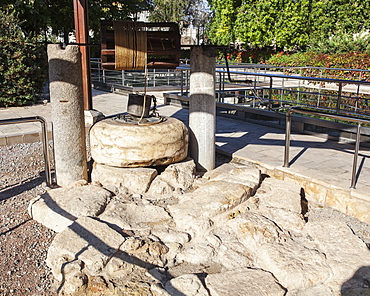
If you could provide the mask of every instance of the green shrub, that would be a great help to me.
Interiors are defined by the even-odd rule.
[[[39,93],[41,93],[42,89],[47,77],[47,64],[45,48],[43,44],[38,44],[36,38],[30,37],[26,37],[19,26],[20,22],[14,15],[0,10],[0,106],[17,106],[35,102]]]
[[[370,55],[362,52],[354,52],[339,54],[329,54],[310,52],[302,52],[290,54],[281,52],[271,57],[266,63],[282,67],[316,67],[329,68],[325,70],[319,69],[311,69],[307,68],[302,70],[296,69],[290,69],[290,72],[295,73],[299,73],[306,76],[319,76],[335,78],[339,78],[358,79],[359,73],[355,71],[351,71],[351,69],[355,69],[370,70]],[[361,79],[370,81],[370,72],[363,72]],[[348,69],[350,70],[331,70],[330,68],[335,68]]]
[[[370,53],[370,34],[367,32],[361,32],[357,34],[340,32],[338,32],[329,38],[325,38],[313,40],[310,42],[308,51],[317,52],[328,54],[343,54],[353,52],[365,52]]]

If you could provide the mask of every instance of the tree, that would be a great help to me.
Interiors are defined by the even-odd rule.
[[[154,0],[151,12],[149,17],[149,21],[154,22],[173,22],[185,24],[190,24],[194,18],[195,13],[197,8],[200,1],[198,0],[186,0],[182,1],[164,0]]]
[[[23,32],[28,35],[36,36],[43,32],[45,32],[50,28],[53,34],[64,35],[66,40],[69,33],[74,31],[74,23],[73,0],[2,0],[0,4],[1,9],[7,9],[13,12],[22,20],[21,27]],[[89,0],[89,25],[91,30],[98,33],[100,25],[100,19],[131,19],[132,15],[143,10],[149,9],[150,5],[149,0],[132,0],[128,1],[124,0],[110,1],[112,0]]]
[[[208,0],[211,9],[213,13],[212,23],[209,30],[208,35],[213,43],[221,45],[228,44],[235,41],[235,32],[234,25],[236,18],[237,11],[241,4],[241,0]]]
[[[42,89],[46,76],[47,63],[44,49],[41,45],[37,43],[36,38],[24,35],[19,25],[20,22],[13,13],[4,12],[0,10],[0,101],[0,106],[5,106],[20,105],[29,102],[33,102]]]
[[[287,50],[304,48],[314,39],[321,40],[339,33],[345,33],[349,34],[358,33],[370,29],[370,20],[368,16],[370,0],[273,0],[269,1],[265,0],[208,0],[213,12],[213,18],[210,25],[209,36],[214,43],[227,44],[237,41],[242,42],[252,47],[260,47],[273,46]]]

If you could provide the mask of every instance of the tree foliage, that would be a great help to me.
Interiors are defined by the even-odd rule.
[[[53,34],[62,34],[66,35],[74,30],[74,23],[73,0],[2,0],[0,3],[0,8],[9,10],[13,12],[23,21],[21,25],[22,29],[25,34],[36,36],[51,29]],[[99,25],[100,19],[130,19],[135,13],[150,8],[149,0],[118,0],[114,1],[108,0],[88,0],[89,18],[89,28],[95,32],[99,31]]]
[[[209,36],[213,43],[225,45],[236,41],[247,44],[251,47],[264,47],[269,46],[289,50],[304,48],[314,39],[326,39],[337,34],[351,34],[370,29],[370,19],[368,15],[370,0],[358,1],[354,0],[242,0],[208,0],[213,13],[213,19],[210,27]]]
[[[33,102],[36,98],[36,94],[41,92],[46,76],[47,63],[43,45],[39,44],[34,37],[25,36],[19,26],[20,22],[13,14],[9,14],[5,12],[0,11],[0,100],[0,106],[9,106],[20,105],[29,102]]]
[[[192,0],[188,1],[182,1],[160,0],[153,0],[153,9],[148,19],[153,22],[180,22],[181,20],[185,20],[187,13],[188,15],[189,5]]]

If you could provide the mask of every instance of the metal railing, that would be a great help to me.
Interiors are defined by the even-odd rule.
[[[292,106],[300,106],[330,110],[335,110],[335,113],[359,116],[370,116],[370,82],[363,80],[365,76],[370,76],[370,70],[333,68],[303,67],[279,67],[271,65],[247,64],[234,64],[229,66],[232,71],[225,71],[226,65],[216,65],[217,79],[216,83],[217,101],[257,108],[278,109],[288,108]],[[100,63],[100,59],[91,59],[92,79],[113,86],[126,88],[140,87],[144,85],[144,71],[123,71],[103,70]],[[178,87],[183,95],[189,93],[190,68],[187,61],[175,70],[153,70],[148,73],[147,86],[152,87],[163,85]],[[242,77],[248,77],[251,81],[247,83],[231,83],[228,73],[234,79],[238,80]],[[317,77],[310,77],[299,75],[308,70],[318,71]],[[347,77],[337,78],[344,73],[354,73],[351,80]],[[333,77],[324,77],[325,71],[334,71]],[[298,71],[297,75],[291,74]]]
[[[118,71],[114,70],[105,70],[101,68],[101,64],[100,59],[91,59],[91,72],[92,80],[95,81],[101,82],[114,87],[132,88],[135,87],[143,87],[145,83],[144,80],[146,79],[146,87],[154,87],[166,85],[179,86],[183,77],[181,77],[182,72],[177,70],[169,69],[149,69],[146,77],[143,71],[129,70],[122,70]]]
[[[269,110],[276,109],[286,109],[292,106],[301,106],[313,108],[324,109],[340,114],[344,114],[356,116],[370,116],[370,81],[320,77],[312,77],[289,75],[285,75],[278,72],[271,71],[272,67],[255,67],[253,72],[246,72],[251,68],[243,68],[239,65],[235,66],[230,66],[231,71],[224,70],[225,66],[219,65],[216,70],[217,80],[216,85],[217,100],[221,102],[255,108],[265,108]],[[187,95],[189,87],[189,72],[190,68],[187,66],[181,66],[177,69],[187,72],[181,76],[184,77],[180,86],[181,90],[181,95]],[[231,80],[238,80],[242,77],[250,78],[249,83],[231,83],[229,77],[229,73],[232,78]]]
[[[355,149],[352,169],[351,184],[350,188],[355,188],[356,182],[357,161],[360,145],[361,127],[361,123],[370,124],[370,120],[368,120],[341,115],[331,114],[326,112],[322,112],[304,109],[299,107],[291,107],[286,114],[286,126],[285,143],[284,162],[283,167],[289,167],[289,154],[290,142],[291,130],[292,114],[293,112],[303,114],[310,115],[314,115],[321,116],[338,120],[348,121],[357,123],[357,129],[356,136]]]
[[[40,122],[41,124],[42,137],[43,150],[44,160],[46,179],[47,186],[52,187],[54,187],[51,176],[50,162],[48,145],[47,132],[47,125],[46,121],[43,117],[37,116],[32,117],[16,118],[0,120],[0,125],[15,124],[21,123]]]

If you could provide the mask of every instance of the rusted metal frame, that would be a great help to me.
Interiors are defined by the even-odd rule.
[[[88,0],[73,0],[74,8],[75,33],[76,35],[76,43],[89,44],[89,37],[88,30],[89,32],[88,17]],[[83,94],[84,110],[90,110],[93,108],[92,103],[91,79],[90,58],[90,52],[88,46],[80,46],[81,59],[82,69],[82,82]]]

